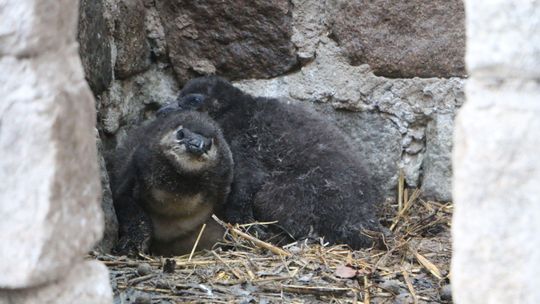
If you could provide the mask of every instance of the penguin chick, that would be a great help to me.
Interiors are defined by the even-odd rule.
[[[115,153],[111,185],[115,207],[119,220],[121,245],[129,244],[129,239],[139,240],[143,229],[139,229],[141,219],[147,219],[151,227],[150,250],[152,254],[163,255],[181,255],[190,251],[203,224],[208,224],[197,249],[210,248],[223,236],[223,230],[211,217],[212,213],[220,214],[230,189],[233,176],[233,161],[231,152],[217,124],[205,114],[192,111],[186,111],[172,115],[163,115],[129,133],[125,142]],[[119,248],[120,252],[127,248]]]
[[[308,107],[275,99],[250,96],[219,77],[203,77],[192,80],[185,85],[177,102],[167,106],[181,110],[197,110],[206,112],[219,123],[235,157],[234,180],[226,208],[226,219],[231,222],[272,221],[277,220],[283,228],[297,238],[307,237],[311,231],[333,243],[346,243],[355,249],[373,245],[373,234],[382,230],[375,214],[377,204],[383,201],[382,193],[377,190],[378,181],[369,175],[362,157],[354,147],[350,138],[326,119]]]

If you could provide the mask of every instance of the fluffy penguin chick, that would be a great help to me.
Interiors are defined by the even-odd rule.
[[[332,243],[346,243],[355,248],[371,246],[373,231],[381,231],[381,227],[375,215],[376,204],[382,202],[382,195],[376,190],[378,181],[369,175],[362,157],[354,147],[350,138],[329,121],[308,107],[275,99],[250,96],[219,77],[203,77],[189,81],[182,90],[177,103],[164,107],[164,112],[170,112],[172,108],[177,110],[197,110],[206,112],[219,123],[235,157],[234,181],[227,204],[226,219],[233,222],[268,221],[278,220],[281,226],[295,237],[306,237],[312,232]]]
[[[128,244],[130,239],[140,240],[141,229],[139,229],[141,218],[146,218],[151,225],[150,250],[152,254],[163,255],[180,255],[190,251],[203,224],[208,224],[198,246],[199,249],[209,248],[222,237],[223,231],[210,216],[214,213],[220,215],[230,189],[233,176],[233,159],[229,148],[217,124],[205,114],[192,111],[187,111],[165,116],[161,116],[129,133],[125,143],[115,152],[111,186],[112,184],[113,198],[120,225],[120,244]],[[120,253],[127,248],[119,248]]]

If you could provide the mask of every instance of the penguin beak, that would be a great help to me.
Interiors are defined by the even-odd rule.
[[[186,149],[188,152],[197,156],[200,156],[206,153],[210,150],[212,145],[212,141],[209,139],[205,138],[201,136],[196,136],[186,141],[185,140]]]
[[[176,102],[172,102],[160,108],[156,113],[156,117],[162,117],[167,115],[170,113],[180,109],[180,108]]]

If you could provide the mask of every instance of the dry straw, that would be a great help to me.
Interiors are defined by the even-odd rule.
[[[192,251],[189,255],[171,258],[176,264],[174,273],[164,273],[162,269],[165,259],[142,254],[137,257],[114,256],[94,253],[94,258],[101,260],[109,267],[118,297],[124,296],[135,290],[147,294],[155,304],[165,300],[175,303],[239,303],[243,301],[281,303],[394,303],[398,297],[408,297],[411,303],[440,302],[439,287],[448,283],[447,273],[449,269],[450,251],[449,231],[452,205],[421,200],[420,190],[414,190],[410,196],[404,187],[404,180],[400,176],[397,203],[385,203],[381,219],[394,234],[380,241],[381,247],[351,252],[346,245],[325,246],[324,239],[314,242],[300,241],[281,247],[259,239],[249,231],[255,226],[269,223],[256,223],[245,225],[230,225],[214,217],[216,221],[227,229],[221,246],[209,251],[196,252],[198,241],[204,232],[204,226],[200,230]],[[153,273],[138,277],[136,269],[141,262],[152,265]],[[338,267],[350,268],[352,276],[344,279],[335,273]]]

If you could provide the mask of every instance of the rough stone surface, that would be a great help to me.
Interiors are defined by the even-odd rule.
[[[296,64],[295,48],[291,41],[292,31],[291,4],[286,0],[259,0],[255,1],[209,0],[200,1],[174,0],[156,1],[157,7],[164,26],[169,49],[169,55],[180,83],[184,83],[192,77],[202,74],[211,74],[216,73],[233,79],[254,77],[255,78],[265,78],[280,75],[292,69]]]
[[[538,151],[540,140],[538,133],[540,129],[540,85],[536,82],[525,82],[507,83],[470,80],[467,85],[467,101],[461,110],[456,121],[455,147],[453,157],[454,172],[453,189],[455,208],[452,230],[454,254],[452,264],[452,278],[453,298],[456,303],[540,303],[540,291],[537,283],[540,270],[540,220],[540,188],[540,155]]]
[[[57,1],[4,1],[0,2],[0,55],[27,56],[32,56],[50,50],[69,46],[75,38],[77,29],[77,21],[78,1],[62,0]],[[59,36],[57,33],[63,33]]]
[[[345,49],[348,56],[353,64],[368,63],[376,75],[392,77],[440,77],[463,76],[465,72],[464,60],[465,42],[464,11],[462,0],[409,1],[405,0],[392,1],[384,0],[336,0],[336,11],[333,15],[333,22],[332,31],[339,42]]]
[[[128,127],[139,124],[153,115],[156,110],[162,105],[177,98],[178,88],[171,71],[157,68],[153,68],[143,73],[124,81],[113,81],[108,91],[103,94],[98,102],[98,128],[107,134],[118,134],[124,127]],[[102,138],[106,140],[109,138]]]
[[[96,131],[96,136],[98,144],[99,162],[101,177],[100,176],[102,191],[102,198],[101,205],[104,215],[104,222],[105,224],[103,236],[101,240],[95,248],[102,252],[108,253],[112,250],[116,243],[118,236],[118,222],[115,211],[110,186],[109,177],[104,158],[104,149],[98,134]]]
[[[315,56],[316,49],[321,37],[325,36],[328,27],[329,5],[326,1],[296,0],[292,0],[293,8],[293,34],[291,39],[297,49],[297,55],[302,62],[311,61]]]
[[[454,118],[452,114],[444,114],[442,115],[436,115],[433,120],[428,123],[426,130],[426,147],[425,160],[423,170],[423,176],[421,189],[424,196],[429,199],[433,199],[441,201],[450,201],[452,197],[451,192],[451,180],[452,174],[451,161],[452,143],[451,139],[453,134]]]
[[[318,110],[328,116],[328,118],[334,120],[336,125],[350,136],[356,145],[359,154],[363,157],[368,169],[370,175],[369,179],[377,179],[384,189],[390,191],[396,188],[398,167],[402,150],[401,143],[401,133],[391,121],[382,114],[375,112],[362,112],[336,111],[329,106],[319,105]]]
[[[407,182],[410,187],[420,185],[420,171],[422,167],[430,168],[423,156],[426,124],[437,115],[452,114],[463,103],[463,80],[458,78],[442,79],[433,78],[429,79],[391,79],[374,76],[367,65],[350,66],[340,54],[340,50],[332,40],[321,39],[317,51],[317,58],[302,68],[299,72],[267,80],[249,80],[237,82],[238,87],[254,95],[282,98],[288,98],[319,103],[329,103],[336,109],[363,112],[375,112],[386,120],[382,125],[374,123],[375,129],[386,132],[375,137],[366,136],[364,145],[375,147],[387,144],[393,146],[396,129],[401,135],[401,152],[384,148],[373,156],[373,163],[388,164],[378,170],[388,170],[381,176],[388,177],[387,187],[389,191],[394,188],[398,173],[397,165],[403,166],[407,174]],[[437,138],[447,145],[451,144],[451,133],[445,133]],[[431,159],[442,160],[442,156],[432,155]],[[355,137],[352,129],[345,128],[348,133]],[[387,140],[393,138],[387,143],[378,143],[377,140]],[[432,149],[434,154],[442,149]],[[449,158],[446,165],[450,166]],[[400,155],[396,161],[396,154]],[[390,153],[383,152],[394,151]]]
[[[99,262],[91,261],[86,261],[78,264],[69,270],[60,280],[47,285],[28,289],[12,291],[0,290],[0,303],[5,304],[29,304],[33,303],[54,304],[76,303],[81,304],[110,304],[113,300],[113,296],[109,281],[107,268]]]
[[[0,229],[6,246],[0,246],[0,287],[16,288],[38,284],[58,278],[88,251],[101,236],[103,229],[103,219],[99,204],[100,198],[99,171],[94,134],[95,110],[93,98],[83,76],[82,66],[77,53],[77,47],[74,42],[70,47],[36,57],[21,59],[7,56],[0,59],[0,70],[10,72],[0,74],[0,95],[4,97],[0,107],[0,149],[2,156],[0,160],[0,218]]]
[[[168,62],[168,50],[165,35],[165,31],[163,26],[158,12],[154,5],[147,7],[145,23],[147,38],[150,47],[151,57],[161,61]],[[153,0],[149,2],[153,4]]]
[[[103,0],[81,0],[79,10],[79,24],[78,39],[80,46],[79,52],[80,52],[86,78],[93,92],[98,94],[105,90],[109,85],[113,77],[111,53],[111,35],[109,26],[105,17],[105,4]]]
[[[540,79],[540,20],[540,3],[536,0],[530,1],[508,0],[493,0],[489,5],[484,1],[465,1],[467,12],[467,66],[470,74],[515,78]]]
[[[142,0],[119,0],[116,4],[115,10],[113,10],[114,22],[114,29],[113,33],[116,46],[116,54],[114,70],[116,78],[123,79],[146,70],[150,64],[150,49],[146,37],[146,26],[145,21],[146,11]]]

